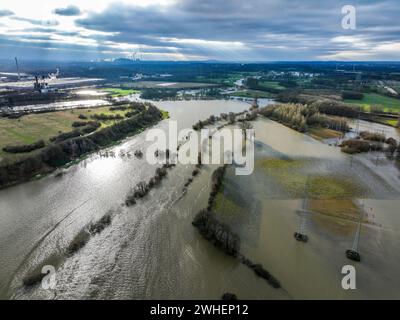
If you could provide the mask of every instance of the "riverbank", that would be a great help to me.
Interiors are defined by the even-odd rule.
[[[125,120],[120,116],[119,121],[111,125],[107,125],[100,129],[85,135],[85,131],[74,130],[69,134],[60,134],[56,139],[41,150],[37,150],[31,155],[25,158],[19,159],[14,162],[3,164],[0,168],[0,188],[4,188],[13,185],[29,180],[36,176],[40,177],[68,164],[72,161],[77,161],[87,154],[115,144],[128,136],[139,132],[163,119],[167,114],[162,112],[153,105],[149,104],[140,104],[142,107],[132,116]],[[103,118],[107,121],[106,115]]]

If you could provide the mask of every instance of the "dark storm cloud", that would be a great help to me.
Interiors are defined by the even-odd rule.
[[[12,11],[4,9],[0,9],[0,17],[10,16],[14,14]]]
[[[77,16],[81,14],[81,11],[77,6],[71,5],[64,8],[57,8],[52,12],[54,13],[61,16]]]
[[[89,33],[75,31],[61,30],[49,21],[35,20],[11,16],[12,19],[29,22],[37,27],[24,30],[31,33],[39,32],[57,36],[75,37],[96,42],[96,50],[107,52],[114,51],[116,55],[123,52],[134,51],[138,48],[145,53],[173,53],[210,59],[233,60],[309,60],[329,58],[370,59],[399,59],[400,25],[398,18],[400,14],[400,7],[397,0],[352,0],[351,4],[357,9],[357,30],[344,30],[341,26],[342,14],[340,9],[350,1],[290,0],[178,0],[169,5],[139,6],[116,1],[101,12],[89,12],[75,21],[76,26],[88,30],[105,32]],[[76,7],[55,8],[54,13],[61,15],[79,15],[81,11]],[[93,46],[87,45],[87,51],[93,50]]]
[[[314,0],[263,0],[245,1],[233,0],[229,1],[221,0],[189,0],[177,2],[170,7],[155,6],[141,7],[115,3],[102,12],[89,14],[86,18],[75,21],[80,26],[94,30],[118,32],[117,41],[147,45],[165,45],[165,38],[190,39],[197,39],[209,41],[230,41],[241,42],[250,49],[258,50],[261,57],[272,50],[280,52],[286,51],[282,47],[288,47],[287,54],[295,55],[297,47],[301,56],[301,51],[308,51],[309,57],[334,51],[338,45],[331,42],[332,38],[340,36],[357,36],[376,44],[389,41],[399,41],[399,27],[394,25],[400,15],[400,11],[397,0],[377,1],[351,1],[357,10],[357,30],[345,30],[341,28],[341,9],[348,1],[323,2]],[[182,43],[177,46],[184,47]]]

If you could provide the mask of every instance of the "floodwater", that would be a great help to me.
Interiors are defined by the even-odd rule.
[[[169,170],[168,178],[146,198],[129,208],[123,205],[128,191],[140,181],[147,180],[154,175],[155,168],[144,160],[122,155],[138,149],[144,150],[151,143],[145,141],[145,132],[109,149],[108,157],[97,154],[69,168],[67,173],[62,177],[51,176],[0,191],[0,297],[20,299],[33,298],[65,298],[69,299],[84,298],[219,298],[226,291],[240,292],[243,297],[256,298],[271,298],[276,291],[255,277],[254,273],[233,259],[226,256],[202,239],[191,224],[194,215],[207,204],[212,168],[205,166],[184,197],[182,188],[194,169],[194,165],[179,165]],[[239,112],[248,108],[248,104],[232,101],[182,101],[156,103],[162,108],[169,111],[171,119],[177,119],[179,128],[191,127],[193,123],[210,115],[230,111]],[[88,244],[71,257],[64,256],[66,249],[77,234],[92,221],[97,221],[108,212],[112,212],[112,224],[90,239]],[[57,270],[56,289],[47,291],[38,286],[27,289],[22,286],[22,281],[30,272],[45,264],[55,265]],[[168,121],[164,121],[156,127],[166,129]]]
[[[99,91],[91,89],[83,89],[75,92],[75,93],[79,95],[90,96],[105,96],[109,93],[103,91]]]
[[[398,230],[400,223],[397,210],[399,204],[396,191],[385,180],[385,175],[379,177],[373,174],[374,165],[365,160],[365,164],[353,159],[351,168],[349,156],[342,154],[338,148],[326,145],[274,122],[265,119],[254,122],[256,133],[256,157],[286,157],[311,159],[312,166],[307,169],[323,173],[330,172],[351,175],[358,183],[370,185],[364,203],[373,213],[374,224],[363,224],[360,250],[363,260],[357,267],[357,283],[359,290],[343,291],[340,286],[342,265],[349,264],[343,253],[352,244],[352,234],[340,232],[342,222],[330,217],[321,216],[310,218],[308,230],[310,241],[306,244],[298,243],[292,237],[299,221],[295,212],[300,206],[300,199],[291,198],[272,184],[272,179],[256,167],[254,175],[238,177],[229,168],[226,180],[227,186],[234,183],[238,198],[248,204],[245,217],[231,217],[232,226],[242,237],[242,252],[252,260],[260,263],[281,281],[283,289],[274,289],[243,265],[219,251],[201,237],[191,224],[194,215],[207,205],[211,174],[215,167],[206,165],[184,193],[183,186],[190,176],[195,166],[179,164],[168,171],[168,177],[133,207],[123,205],[126,195],[138,182],[152,177],[156,167],[134,157],[133,152],[138,149],[145,150],[151,143],[146,141],[144,132],[70,167],[62,177],[50,176],[0,191],[0,298],[26,299],[30,298],[49,299],[115,299],[198,298],[219,299],[224,292],[235,292],[240,299],[341,298],[363,298],[398,297],[400,256],[396,249],[399,244]],[[178,120],[178,129],[186,128],[201,119],[224,112],[241,112],[250,106],[242,101],[219,101],[190,101],[156,102],[157,106],[168,111],[172,120]],[[87,244],[72,256],[66,256],[65,251],[76,235],[90,223],[97,221],[107,213],[111,213],[112,223],[101,232],[91,237]],[[36,268],[49,264],[56,266],[56,289],[45,290],[38,286],[25,288],[21,281]],[[168,119],[155,127],[167,130]]]
[[[110,105],[110,102],[105,100],[99,99],[91,99],[87,100],[79,100],[67,101],[55,102],[46,104],[42,104],[28,105],[11,107],[10,110],[15,112],[30,111],[37,111],[49,109],[52,110],[60,110],[80,108],[84,108],[104,106]]]
[[[359,250],[362,260],[361,264],[346,259],[345,251],[351,248],[355,236],[356,222],[311,211],[307,218],[305,233],[309,236],[309,243],[296,242],[293,235],[300,227],[300,216],[296,213],[302,206],[302,199],[291,195],[272,175],[265,172],[262,167],[256,165],[254,173],[249,176],[235,176],[233,170],[228,170],[224,186],[224,196],[238,207],[247,208],[243,212],[223,213],[223,221],[231,225],[242,238],[242,253],[254,261],[262,263],[272,274],[276,276],[293,299],[378,299],[385,298],[396,299],[400,298],[399,287],[400,254],[398,250],[400,243],[400,216],[398,210],[400,203],[400,173],[392,164],[389,169],[389,160],[376,166],[374,157],[353,157],[340,152],[339,148],[321,143],[307,136],[294,131],[268,119],[259,119],[254,124],[256,135],[256,159],[275,159],[292,160],[304,165],[298,170],[306,176],[338,177],[349,179],[364,190],[352,200],[364,211],[364,222],[361,227]],[[344,275],[340,272],[345,265],[353,265],[356,269],[356,282],[357,290],[343,290],[341,284]]]
[[[355,120],[351,122],[350,126],[354,129],[361,132],[362,131],[368,131],[383,134],[388,138],[391,137],[399,141],[400,139],[400,129],[378,123],[370,122],[362,120]]]

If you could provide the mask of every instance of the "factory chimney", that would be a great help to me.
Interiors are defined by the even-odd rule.
[[[20,82],[20,74],[18,62],[17,57],[15,57],[16,67],[17,69],[18,79]]]

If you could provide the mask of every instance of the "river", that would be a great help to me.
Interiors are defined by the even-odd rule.
[[[399,244],[398,198],[382,177],[376,183],[372,168],[355,161],[349,170],[350,157],[341,153],[339,149],[322,143],[269,120],[262,119],[255,122],[257,148],[256,157],[306,157],[314,160],[312,168],[322,172],[339,170],[348,174],[360,175],[360,183],[376,184],[376,191],[369,193],[364,205],[373,208],[375,224],[365,224],[360,250],[365,261],[360,264],[359,290],[351,292],[340,289],[340,266],[349,262],[344,255],[344,251],[351,244],[352,233],[346,234],[337,231],[338,222],[330,217],[313,218],[309,228],[310,242],[303,246],[292,238],[298,219],[295,213],[301,199],[285,197],[258,171],[251,176],[238,178],[228,174],[227,181],[234,181],[243,194],[253,191],[247,217],[240,220],[242,227],[233,219],[232,224],[241,236],[243,253],[256,262],[260,262],[281,281],[283,289],[274,289],[258,277],[248,268],[222,253],[202,238],[191,224],[194,215],[207,205],[213,166],[204,166],[185,194],[182,187],[193,171],[193,165],[178,165],[170,170],[166,179],[145,198],[132,207],[123,206],[126,195],[134,185],[153,176],[155,168],[144,160],[126,156],[127,152],[146,148],[150,143],[145,141],[146,131],[125,141],[117,146],[93,155],[68,169],[62,177],[50,176],[0,191],[0,298],[25,299],[33,298],[44,299],[180,299],[219,299],[224,292],[235,292],[240,299],[259,299],[320,298],[398,297],[397,289],[400,284],[397,276],[400,258],[396,250]],[[200,119],[223,112],[239,112],[248,108],[249,104],[238,101],[179,101],[155,102],[157,106],[169,112],[171,120],[178,120],[178,128],[187,128]],[[91,222],[97,221],[108,212],[112,215],[112,223],[100,233],[93,236],[84,247],[72,256],[65,256],[65,250],[77,234]],[[56,289],[46,291],[38,286],[25,288],[21,280],[43,263],[56,265]],[[166,131],[168,119],[155,126]],[[334,228],[327,227],[330,220]]]

